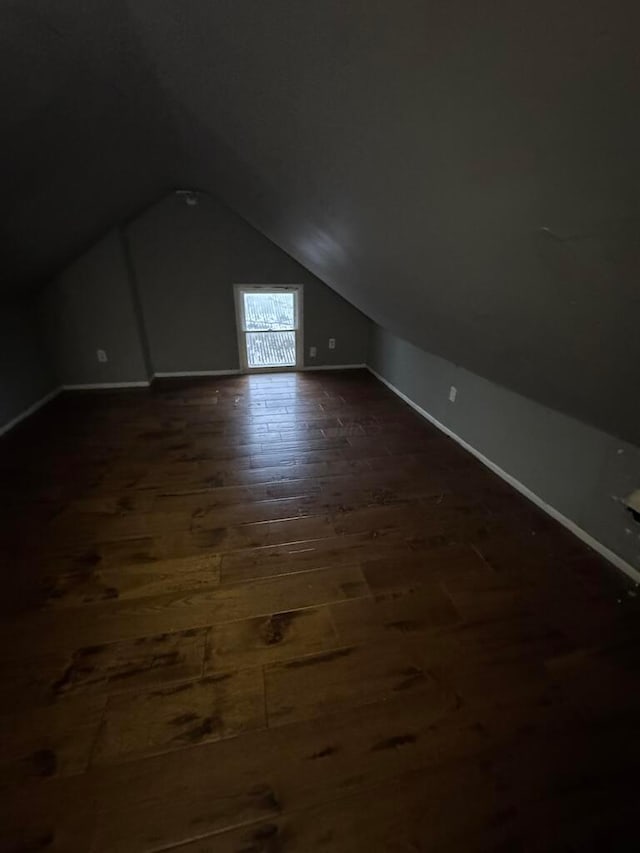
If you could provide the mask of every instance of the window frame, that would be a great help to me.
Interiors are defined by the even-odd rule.
[[[303,331],[303,298],[304,288],[302,284],[288,285],[256,284],[248,284],[234,283],[234,297],[240,369],[242,373],[279,372],[289,372],[303,369],[304,348]],[[244,329],[244,310],[243,293],[275,293],[290,292],[294,293],[295,329],[290,330],[295,332],[295,365],[268,367],[263,366],[253,367],[248,366],[246,336],[249,332]],[[250,332],[254,334],[261,334],[261,332]]]

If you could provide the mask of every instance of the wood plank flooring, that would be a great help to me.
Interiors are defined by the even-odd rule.
[[[0,703],[0,851],[235,853],[422,851],[635,851],[640,765],[640,614],[624,578],[404,405],[370,375],[358,370],[165,382],[148,391],[67,394],[0,441],[1,560]]]

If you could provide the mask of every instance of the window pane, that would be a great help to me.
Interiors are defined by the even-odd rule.
[[[295,328],[294,303],[294,296],[293,292],[273,293],[244,292],[245,331],[291,330]]]
[[[270,332],[250,333],[246,334],[247,358],[249,368],[264,367],[274,367],[295,366],[296,362],[295,341],[296,336],[294,330],[284,332]]]

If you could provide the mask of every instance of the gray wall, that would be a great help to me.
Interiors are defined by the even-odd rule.
[[[37,328],[35,307],[31,298],[26,296],[21,298],[9,299],[5,297],[0,305],[0,432],[10,422],[55,389],[56,383],[53,371],[42,349]]]
[[[634,393],[640,356],[640,157],[640,76],[637,68],[640,3],[634,0],[540,0],[536,2],[388,2],[364,4],[359,0],[302,3],[292,0],[250,4],[229,0],[192,0],[185,15],[175,16],[173,0],[139,0],[132,8],[140,37],[154,62],[189,155],[182,180],[212,192],[375,321],[411,342],[535,400],[640,444],[640,395]]]
[[[189,206],[180,195],[172,193],[129,225],[127,232],[149,345],[150,355],[154,373],[237,369],[239,365],[233,283],[260,284],[304,284],[305,365],[361,364],[366,362],[369,328],[369,320],[246,222],[213,198],[200,193],[197,205]],[[328,350],[329,337],[336,338],[336,350]],[[309,346],[317,346],[317,358],[310,359]]]
[[[312,366],[366,363],[370,323],[368,319],[224,205],[201,193],[196,206],[187,205],[183,197],[173,192],[123,228],[111,231],[42,290],[39,302],[44,334],[61,385],[69,386],[146,381],[154,373],[231,370],[239,368],[233,283],[303,284],[305,363]],[[107,352],[107,363],[97,361],[98,348]],[[317,346],[317,358],[308,358],[309,346]],[[336,349],[328,350],[328,338],[336,337]]]
[[[640,526],[634,523],[619,501],[640,486],[640,449],[634,446],[491,382],[457,365],[422,350],[374,324],[372,329],[369,363],[373,369],[433,417],[585,531],[633,566],[640,569]],[[449,402],[449,392],[452,385],[458,390],[455,402]]]
[[[640,359],[640,239],[640,128],[638,56],[640,5],[636,0],[546,0],[487,3],[456,0],[364,3],[360,0],[241,2],[237,0],[94,0],[83,15],[75,2],[14,2],[0,3],[2,81],[6,87],[0,121],[3,203],[0,228],[3,278],[9,285],[43,279],[111,223],[124,220],[170,187],[196,187],[214,194],[370,317],[402,337],[531,398],[635,442],[640,442],[640,395],[633,393]],[[213,351],[203,343],[175,353],[190,357],[185,367],[210,365]],[[157,338],[162,318],[153,316]]]
[[[48,347],[54,361],[60,385],[78,385],[146,381],[148,374],[145,362],[143,342],[139,328],[123,242],[118,231],[114,229],[78,259],[43,290],[41,297],[42,322]],[[105,350],[108,359],[107,363],[98,362],[96,353],[97,349]]]

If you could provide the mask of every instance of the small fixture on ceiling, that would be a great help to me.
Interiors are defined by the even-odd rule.
[[[194,206],[198,205],[198,196],[196,192],[189,190],[176,190],[176,194],[184,198],[185,202],[189,206]]]

